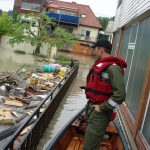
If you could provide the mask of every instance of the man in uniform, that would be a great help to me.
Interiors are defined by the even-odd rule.
[[[126,62],[122,59],[111,55],[112,46],[110,42],[106,40],[100,40],[92,47],[94,47],[96,51],[96,55],[98,59],[95,62],[95,63],[90,70],[87,77],[87,81],[85,89],[85,93],[88,100],[86,112],[86,120],[87,126],[85,134],[85,137],[83,145],[83,150],[100,150],[100,142],[102,139],[105,133],[107,125],[108,125],[112,118],[113,110],[119,106],[125,99],[125,86],[123,76],[124,72],[124,68],[126,68],[127,67]]]

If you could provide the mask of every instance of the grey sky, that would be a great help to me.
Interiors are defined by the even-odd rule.
[[[14,1],[15,0],[0,0],[0,9],[2,9],[4,11],[12,10],[13,9]]]
[[[96,16],[105,16],[110,17],[115,16],[116,9],[118,0],[64,0],[62,1],[72,2],[72,1],[82,4],[89,5],[93,11]],[[14,1],[15,0],[0,0],[0,9],[2,9],[4,11],[12,10],[13,9]]]

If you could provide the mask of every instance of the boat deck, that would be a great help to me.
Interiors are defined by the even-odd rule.
[[[112,137],[108,139],[103,139],[101,143],[100,144],[100,150],[113,150],[117,148],[118,148],[118,146],[120,142],[119,140],[119,136],[117,131],[113,123],[111,122],[107,128],[106,134],[107,133],[112,134]],[[82,150],[82,146],[84,138],[85,137],[79,134],[78,136],[76,133],[76,136],[72,138],[72,139],[68,147],[67,146],[67,150]],[[117,150],[122,150],[124,149],[120,143],[119,149]]]

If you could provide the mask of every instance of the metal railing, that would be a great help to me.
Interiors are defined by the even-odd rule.
[[[58,106],[70,85],[72,81],[76,75],[78,71],[79,66],[79,62],[77,60],[71,70],[71,71],[67,73],[64,77],[58,84],[47,96],[36,109],[32,115],[24,122],[22,124],[14,134],[9,138],[7,143],[3,146],[3,150],[24,149],[22,150],[32,150],[36,149],[37,146],[39,141],[52,118]],[[33,121],[34,116],[38,117],[37,118],[34,123],[33,123],[31,128],[27,134],[25,135],[24,136],[19,144],[19,145],[15,143],[16,140],[19,136],[22,131],[29,125],[31,121]],[[40,114],[40,110],[42,107],[48,100],[49,102],[44,111],[41,113]],[[58,90],[57,94],[54,94],[55,91]]]

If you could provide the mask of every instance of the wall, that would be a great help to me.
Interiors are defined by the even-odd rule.
[[[130,21],[139,16],[150,9],[150,1],[148,0],[123,0],[121,4],[118,8],[116,12],[114,24],[114,29],[112,30],[116,31],[119,28],[130,22]]]
[[[121,44],[120,49],[117,54],[121,57],[125,59],[127,62],[128,67],[125,71],[125,75],[126,91],[127,91],[125,104],[122,110],[124,115],[126,119],[126,121],[132,133],[134,140],[135,140],[139,150],[149,150],[150,148],[150,136],[148,131],[150,131],[150,119],[150,105],[148,105],[149,100],[148,96],[150,87],[150,41],[149,43],[150,35],[149,29],[150,25],[150,16],[143,19],[144,20],[139,20],[134,22],[129,26],[125,26],[115,33],[114,36],[113,54],[116,54],[115,50],[121,38]],[[148,118],[145,120],[143,119]],[[122,36],[119,35],[122,34]]]
[[[90,48],[89,45],[90,43],[85,42],[81,41],[76,41],[72,49],[71,50],[72,53],[75,53],[85,55],[92,56],[93,54],[93,48]]]
[[[77,33],[81,35],[81,30],[86,30],[90,31],[90,36],[91,40],[89,41],[93,42],[96,42],[98,36],[98,32],[99,30],[100,29],[86,26],[79,26],[77,32]]]
[[[0,46],[1,47],[8,49],[16,50],[17,49],[25,51],[27,53],[33,53],[33,50],[35,50],[35,46],[32,46],[28,43],[22,43],[18,45],[16,44],[15,43],[14,47],[11,47],[8,43],[9,37],[5,35],[1,37],[1,41]],[[41,48],[41,54],[47,55],[45,54],[47,54],[48,46],[45,45],[45,46]]]

